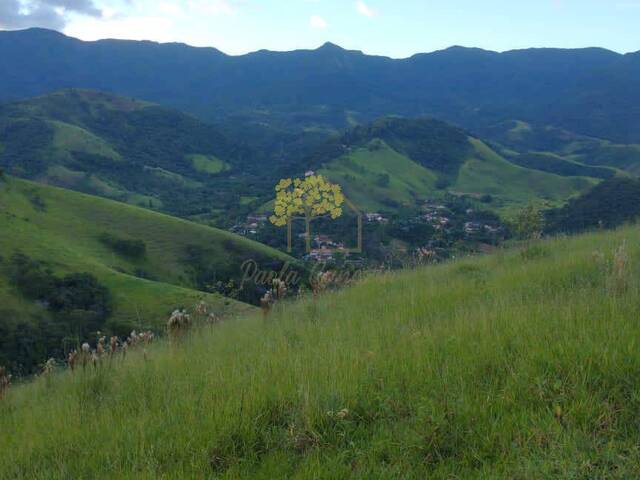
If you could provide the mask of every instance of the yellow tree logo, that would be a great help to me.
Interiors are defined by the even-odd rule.
[[[310,225],[313,219],[324,216],[329,216],[334,220],[342,215],[342,206],[345,200],[340,185],[330,183],[322,175],[312,175],[302,179],[282,179],[275,188],[276,194],[274,213],[269,220],[276,226],[289,226],[289,252],[292,248],[291,241],[291,221],[295,218],[303,218],[305,222],[305,238],[307,251],[311,251],[311,236]]]

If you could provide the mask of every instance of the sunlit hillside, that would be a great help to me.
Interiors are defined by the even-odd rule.
[[[101,362],[95,367],[60,372],[27,385],[13,387],[0,405],[0,470],[3,478],[53,479],[74,478],[509,478],[635,478],[640,475],[637,418],[640,399],[635,381],[640,371],[640,301],[638,227],[630,227],[613,232],[554,239],[484,257],[460,259],[452,263],[409,271],[373,275],[344,290],[312,299],[279,304],[268,318],[252,315],[212,327],[196,329],[186,338]]]

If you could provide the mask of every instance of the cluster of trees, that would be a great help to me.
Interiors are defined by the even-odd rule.
[[[133,259],[140,259],[144,257],[146,253],[146,244],[143,240],[122,238],[110,233],[104,232],[99,238],[101,242],[111,248],[115,252],[123,256]]]
[[[45,154],[53,139],[54,132],[52,127],[42,119],[34,118],[0,118],[0,143],[3,147],[0,151],[0,166],[12,173],[28,177],[34,177],[45,171],[48,165]]]
[[[24,254],[17,253],[2,262],[3,270],[12,286],[18,290],[26,298],[39,303],[45,308],[44,312],[36,313],[30,318],[7,311],[0,318],[0,363],[7,365],[15,372],[26,374],[35,372],[39,365],[50,357],[63,357],[66,350],[77,345],[98,331],[102,330],[112,311],[112,300],[109,290],[90,273],[73,273],[61,277],[57,276],[41,262],[32,259]],[[26,320],[15,321],[15,317]]]
[[[597,228],[614,228],[628,222],[634,221],[640,217],[640,179],[628,177],[616,177],[601,183],[579,197],[570,201],[566,206],[546,212],[547,231],[551,233],[574,233]]]

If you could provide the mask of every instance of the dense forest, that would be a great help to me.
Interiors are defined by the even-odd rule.
[[[627,222],[632,222],[640,217],[640,180],[636,178],[622,177],[617,177],[601,183],[585,194],[575,199],[570,200],[567,205],[561,208],[549,211],[547,215],[548,231],[553,232],[575,233],[596,228],[615,228]]]
[[[0,274],[4,274],[9,279],[10,285],[16,289],[27,299],[43,306],[45,311],[30,319],[15,319],[8,315],[0,315],[0,363],[19,374],[30,374],[38,371],[41,363],[52,357],[63,358],[69,350],[76,347],[97,331],[121,335],[129,332],[105,332],[105,324],[112,311],[111,292],[90,273],[73,273],[61,277],[54,274],[48,266],[21,253],[16,253],[12,257],[0,260]]]

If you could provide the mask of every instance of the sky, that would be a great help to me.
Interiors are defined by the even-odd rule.
[[[234,56],[262,49],[276,50],[311,49],[329,41],[345,48],[402,59],[416,53],[433,51],[457,45],[500,51],[533,47],[552,47],[573,48],[597,46],[623,53],[640,50],[640,0],[310,0],[0,0],[0,29],[10,30],[34,27],[50,28],[84,40],[113,38],[185,43],[196,46],[212,46]]]

